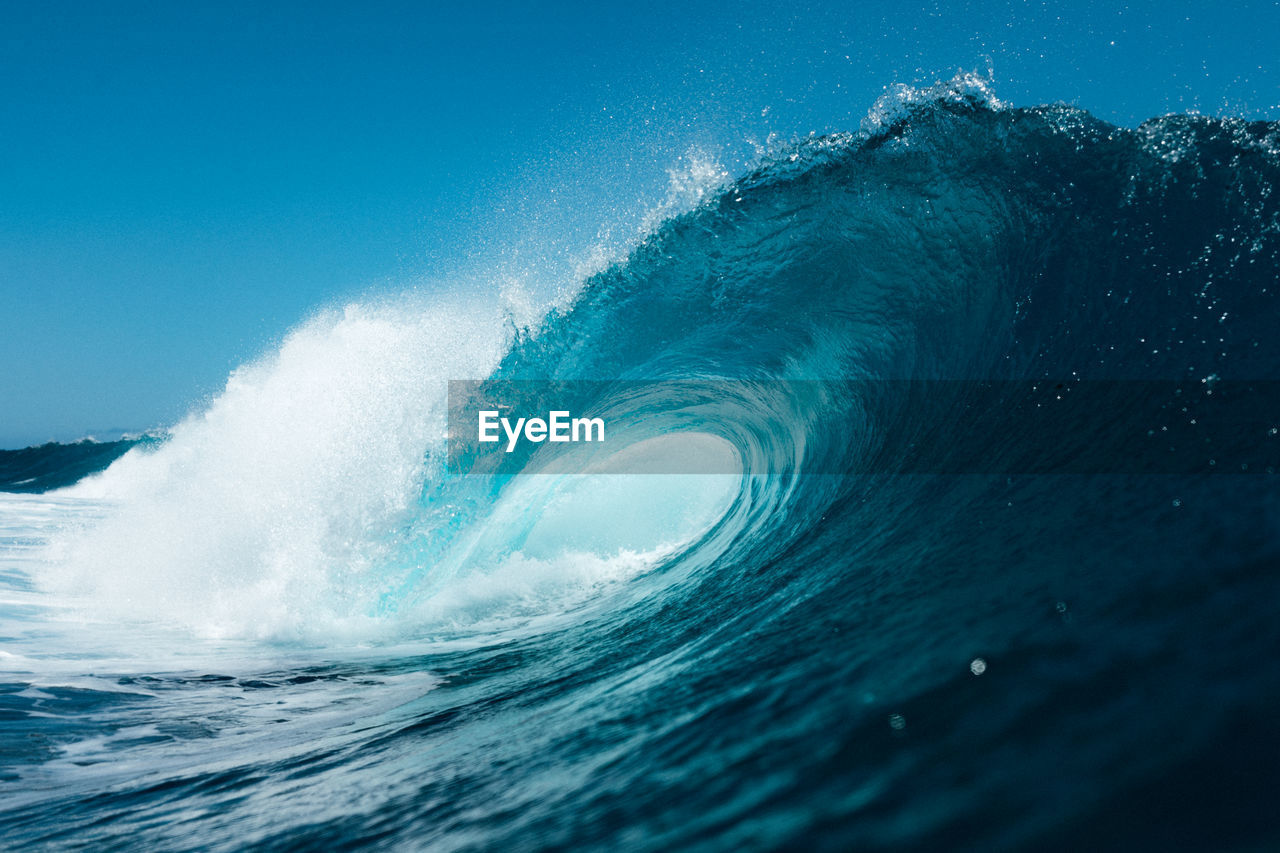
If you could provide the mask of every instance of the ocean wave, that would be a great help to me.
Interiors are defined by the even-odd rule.
[[[1231,727],[1243,719],[1269,748],[1253,697],[1280,695],[1275,675],[1239,662],[1278,651],[1269,613],[1246,602],[1274,600],[1277,505],[1268,476],[1127,474],[1065,475],[894,473],[924,435],[951,437],[974,456],[1036,456],[1043,436],[1025,410],[967,396],[986,382],[1162,382],[1198,385],[1273,379],[1280,360],[1275,325],[1280,249],[1280,124],[1172,115],[1126,130],[1065,105],[1011,108],[972,75],[928,91],[903,90],[876,106],[859,133],[804,140],[671,219],[531,325],[518,328],[490,302],[394,300],[317,317],[294,332],[276,353],[235,373],[223,394],[157,446],[137,447],[69,493],[103,502],[105,516],[56,535],[37,579],[64,606],[109,627],[163,625],[167,636],[247,642],[329,661],[359,649],[380,659],[370,684],[420,670],[444,673],[412,706],[378,718],[365,737],[330,739],[312,782],[295,752],[266,759],[239,752],[232,776],[174,778],[188,809],[207,800],[212,817],[270,838],[268,811],[338,775],[367,798],[367,811],[304,827],[295,812],[293,843],[340,837],[499,847],[536,837],[542,846],[737,844],[746,824],[770,847],[819,833],[835,847],[935,849],[963,836],[978,850],[1038,845],[1072,820],[1073,838],[1094,838],[1125,789],[1188,805],[1169,780],[1191,783],[1209,752],[1232,756]],[[613,382],[694,382],[737,390],[713,408],[691,399],[626,426],[608,454],[647,451],[725,453],[738,469],[713,475],[592,474],[569,467],[552,476],[459,475],[447,465],[447,380],[590,381],[575,405],[612,407]],[[1116,427],[1110,406],[1071,423],[1071,439],[1087,447]],[[229,798],[259,769],[264,779],[293,779],[242,803]],[[1160,418],[1212,418],[1213,402],[1192,413],[1174,398]],[[342,680],[341,702],[351,701],[348,670],[326,662],[316,675]],[[1244,445],[1278,440],[1263,418]],[[1192,439],[1170,450],[1198,460],[1206,451]],[[1264,785],[1235,795],[1262,808]],[[542,449],[521,456],[520,466],[541,466]],[[503,784],[518,767],[526,795]],[[1083,805],[1064,791],[1096,790]]]

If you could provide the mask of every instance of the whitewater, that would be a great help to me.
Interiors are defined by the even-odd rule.
[[[112,446],[46,446],[5,462],[0,520],[0,845],[41,849],[776,849],[1011,850],[1267,848],[1280,836],[1264,819],[1280,780],[1276,726],[1280,533],[1280,395],[1267,390],[1280,375],[1280,124],[1174,114],[1122,129],[1067,105],[1010,107],[972,75],[928,89],[895,88],[854,132],[801,140],[731,181],[716,171],[624,255],[524,319],[473,288],[380,297],[317,313],[166,435]],[[526,442],[493,473],[466,473],[449,464],[449,382],[576,382],[568,410],[603,412],[610,440],[546,473],[546,445]],[[1120,432],[1153,442],[1148,456],[1093,454],[1088,468],[1059,467]],[[1043,406],[1078,387],[1095,396],[1059,418],[1047,448]],[[665,381],[662,406],[620,390]]]

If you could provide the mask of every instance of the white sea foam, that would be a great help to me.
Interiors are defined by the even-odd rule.
[[[105,520],[58,538],[42,580],[58,592],[77,599],[97,615],[128,621],[172,621],[208,636],[308,636],[322,623],[359,619],[381,586],[380,561],[414,504],[431,465],[439,460],[445,433],[445,389],[448,378],[486,375],[500,356],[508,337],[498,300],[410,297],[322,313],[292,332],[277,351],[232,373],[224,391],[204,410],[174,427],[170,441],[157,449],[134,449],[101,474],[71,489],[68,494],[101,499],[110,506]]]
[[[992,84],[994,73],[989,63],[984,70],[959,71],[949,80],[940,80],[928,86],[916,86],[900,83],[887,87],[884,93],[874,103],[861,123],[861,131],[868,136],[874,136],[905,117],[913,106],[937,102],[961,102],[970,100],[998,109],[1006,105],[995,96]]]
[[[318,314],[288,334],[277,350],[233,372],[222,392],[171,430],[161,445],[134,448],[101,473],[59,493],[97,507],[67,520],[45,551],[36,575],[41,588],[89,623],[172,628],[202,638],[332,641],[402,640],[411,620],[456,621],[460,609],[491,617],[524,610],[536,598],[548,609],[655,565],[671,548],[712,524],[730,492],[715,486],[690,526],[669,525],[671,512],[655,503],[627,515],[626,536],[604,529],[592,543],[567,538],[562,547],[526,553],[519,548],[528,530],[478,553],[470,547],[494,525],[504,530],[501,511],[487,506],[458,545],[425,566],[413,540],[435,535],[429,524],[448,522],[448,513],[424,522],[421,501],[443,472],[447,380],[487,377],[510,344],[515,329],[535,328],[548,311],[567,309],[587,275],[617,261],[665,220],[703,205],[730,177],[714,157],[692,148],[669,171],[667,196],[644,217],[637,232],[614,244],[604,235],[571,282],[557,288],[509,276],[490,287],[452,286],[449,295],[407,295],[364,301]]]
[[[733,476],[581,475],[524,477],[466,519],[466,531],[447,530],[457,517],[422,505],[444,473],[447,379],[489,374],[509,343],[510,319],[498,301],[412,298],[349,306],[316,316],[289,335],[277,351],[234,372],[221,395],[175,428],[160,447],[135,448],[102,473],[59,494],[94,506],[54,539],[36,576],[61,608],[97,631],[107,624],[169,630],[206,639],[292,641],[323,645],[400,641],[418,630],[469,622],[500,622],[575,606],[607,585],[642,573],[711,526],[730,504],[737,484]],[[414,549],[438,537],[447,547]]]

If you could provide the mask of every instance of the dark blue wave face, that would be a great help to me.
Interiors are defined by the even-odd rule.
[[[510,355],[499,374],[513,378],[725,377],[1025,378],[1180,378],[1224,371],[1237,376],[1269,376],[1274,367],[1269,311],[1275,306],[1277,129],[1274,124],[1171,116],[1125,131],[1066,107],[993,110],[964,99],[919,106],[869,139],[824,137],[744,178],[712,204],[671,223],[637,250],[629,262],[593,278],[574,307]]]
[[[17,492],[42,492],[71,485],[88,475],[100,472],[139,442],[135,440],[124,440],[109,442],[85,441],[67,444],[53,443],[17,450],[0,450],[0,491]]]
[[[565,825],[558,839],[623,837],[624,826],[673,827],[668,839],[859,849],[1193,849],[1280,844],[1265,801],[1280,775],[1264,755],[1280,754],[1280,735],[1265,722],[1280,691],[1280,637],[1268,603],[1279,600],[1276,479],[1235,470],[1229,475],[888,476],[802,477],[688,582],[624,614],[595,636],[599,657],[573,670],[584,680],[613,661],[647,682],[578,721],[583,738],[635,720],[622,748],[578,805],[606,825]],[[919,105],[868,139],[820,139],[746,177],[709,206],[671,224],[623,264],[592,279],[574,307],[515,348],[497,374],[509,378],[830,380],[831,392],[765,432],[794,431],[806,437],[804,470],[839,471],[850,455],[906,460],[921,436],[960,443],[976,458],[1053,454],[1025,410],[992,411],[961,381],[953,399],[920,399],[881,383],[878,394],[849,396],[847,379],[1195,380],[1275,378],[1279,369],[1280,126],[1173,116],[1124,131],[1066,107],[998,111],[963,99]],[[1070,423],[1080,447],[1103,441],[1131,414],[1122,397]],[[1203,395],[1145,410],[1151,432],[1194,423]],[[1247,446],[1274,443],[1280,412],[1264,412],[1236,437]],[[1167,451],[1186,460],[1209,455],[1193,434]],[[759,448],[719,425],[745,459]]]
[[[787,420],[748,393],[719,410],[720,420],[676,410],[634,440],[684,431],[712,434],[737,455],[742,471],[717,522],[652,568],[563,613],[545,631],[489,636],[462,617],[414,654],[369,663],[132,679],[108,693],[5,694],[5,712],[24,739],[30,733],[58,744],[105,705],[108,717],[154,728],[158,746],[122,741],[115,758],[139,761],[147,749],[178,750],[182,764],[138,782],[119,777],[20,796],[0,810],[0,837],[17,843],[443,849],[1263,850],[1280,844],[1273,793],[1280,789],[1280,497],[1267,472],[893,473],[924,437],[958,442],[966,454],[1034,458],[1043,449],[1043,421],[1014,406],[993,412],[978,382],[946,383],[947,394],[911,395],[914,384],[878,380],[1078,381],[1204,383],[1277,379],[1280,268],[1280,126],[1179,116],[1121,130],[1069,108],[998,109],[964,96],[927,102],[867,136],[816,139],[743,178],[711,203],[664,226],[626,261],[588,281],[571,307],[519,339],[494,374],[496,380],[727,379],[777,389],[780,379],[820,389],[795,402]],[[430,556],[448,540],[500,530],[494,507],[507,499],[536,516],[551,504],[515,491],[536,478],[460,478],[424,484],[421,513],[403,554],[424,561],[405,600],[430,594]],[[1134,416],[1123,399],[1080,413],[1066,431],[1082,447]],[[323,715],[285,705],[269,713],[281,733],[236,750],[233,733],[263,731],[274,697],[332,690]],[[1192,411],[1173,397],[1150,414],[1153,435],[1176,421],[1184,440],[1168,452],[1198,458]],[[438,681],[412,700],[379,705],[406,678],[429,672]],[[1266,412],[1236,438],[1241,445],[1277,441]],[[6,765],[13,781],[25,778],[34,747]],[[874,455],[875,474],[845,463]],[[627,512],[591,522],[621,528]]]

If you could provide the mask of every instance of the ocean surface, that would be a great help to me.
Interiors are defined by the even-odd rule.
[[[890,94],[849,134],[805,139],[660,225],[630,252],[528,325],[468,294],[388,297],[316,315],[163,439],[120,445],[45,445],[0,459],[0,846],[8,849],[857,850],[1280,850],[1280,618],[1280,409],[1268,393],[1223,422],[1220,402],[1280,377],[1280,124],[1176,114],[1120,129],[1071,106],[1010,107],[963,79],[948,87]],[[796,381],[813,390],[780,415],[747,393],[718,406],[678,406],[630,426],[628,442],[683,434],[728,451],[735,470],[713,474],[458,474],[447,465],[446,381],[481,380],[697,380],[774,390]],[[1024,401],[993,399],[992,387],[1095,390],[1050,432]],[[1067,463],[1136,425],[1160,454]],[[908,464],[922,447],[958,454],[961,466]]]

